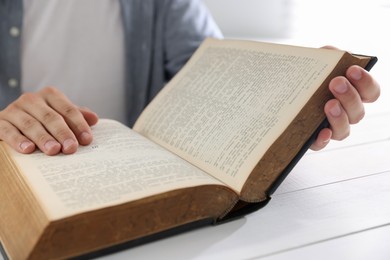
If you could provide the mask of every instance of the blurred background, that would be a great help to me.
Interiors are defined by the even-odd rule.
[[[382,87],[382,94],[377,103],[367,105],[367,115],[390,112],[390,92],[388,87],[390,62],[390,42],[386,27],[390,24],[390,0],[330,0],[324,1],[300,0],[203,0],[210,10],[226,38],[242,38],[314,47],[320,47],[326,45],[332,45],[342,49],[357,53],[377,56],[379,60],[371,72],[380,83]]]

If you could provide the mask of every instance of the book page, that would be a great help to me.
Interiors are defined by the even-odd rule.
[[[165,192],[170,190],[207,184],[221,184],[220,182],[197,168],[150,141],[123,125],[114,121],[101,119],[97,125],[93,127],[94,140],[91,145],[79,148],[77,153],[70,155],[64,155],[48,156],[40,152],[29,155],[21,154],[9,149],[13,157],[30,187],[42,203],[46,212],[52,220],[90,210],[118,204]]]
[[[208,39],[179,73],[159,94],[146,109],[136,123],[134,129],[144,135],[221,180],[234,189],[239,192],[247,178],[264,153],[294,118],[320,85],[343,54],[341,51],[305,48],[265,43]]]

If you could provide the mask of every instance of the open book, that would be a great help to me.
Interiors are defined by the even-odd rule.
[[[2,142],[0,148],[0,240],[6,255],[13,259],[41,259],[74,257],[137,241],[152,239],[199,225],[221,222],[251,212],[265,205],[273,191],[308,148],[316,133],[326,120],[323,110],[325,102],[332,97],[328,89],[329,80],[338,75],[344,75],[350,64],[357,64],[368,69],[375,63],[376,58],[350,54],[342,51],[245,41],[207,39],[185,66],[163,89],[143,112],[132,129],[112,120],[103,119],[93,128],[94,140],[91,145],[80,148],[76,154],[68,155],[47,156],[38,151],[30,155],[18,154]]]

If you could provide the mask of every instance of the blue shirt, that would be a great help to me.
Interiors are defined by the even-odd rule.
[[[129,126],[133,124],[146,105],[186,62],[195,50],[206,37],[222,37],[221,33],[201,0],[121,0],[122,16],[125,33],[126,55],[126,112]],[[21,43],[23,12],[23,0],[0,0],[0,110],[19,97],[21,93],[21,52]]]

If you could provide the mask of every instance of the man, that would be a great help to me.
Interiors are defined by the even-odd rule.
[[[99,100],[94,104],[93,110],[103,107],[102,112],[113,110],[111,114],[103,114],[104,117],[116,117],[132,125],[140,112],[170,78],[181,68],[205,37],[221,37],[220,32],[200,0],[83,0],[52,1],[44,0],[0,0],[0,110],[0,138],[22,153],[32,153],[37,147],[49,156],[61,152],[67,154],[76,152],[78,145],[88,145],[92,140],[90,125],[97,123],[98,117],[93,111],[75,105],[85,106],[91,100]],[[318,150],[326,146],[331,138],[338,140],[344,139],[349,133],[349,124],[357,123],[364,115],[363,102],[374,102],[379,96],[379,86],[371,76],[360,67],[352,66],[344,76],[333,79],[329,87],[336,98],[327,103],[324,110],[332,127],[321,131],[311,149]],[[51,87],[43,88],[48,85],[53,85],[61,89]]]

